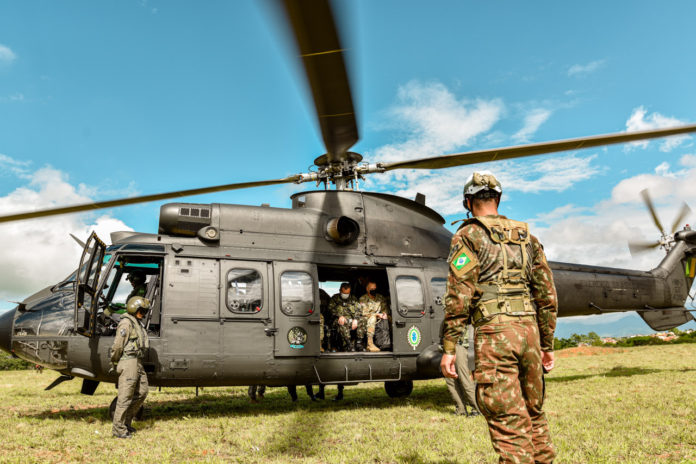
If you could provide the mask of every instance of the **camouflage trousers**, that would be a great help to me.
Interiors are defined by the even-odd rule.
[[[346,323],[343,325],[338,324],[338,318],[335,323],[335,328],[338,335],[339,340],[341,344],[341,348],[345,351],[350,349],[351,341],[351,324]],[[364,338],[366,333],[366,320],[363,318],[359,318],[357,328],[355,331],[356,337],[356,341],[361,341],[361,343]]]
[[[143,404],[148,393],[149,387],[147,377],[142,364],[138,359],[121,359],[117,366],[117,373],[119,374],[118,385],[118,398],[114,414],[112,431],[116,435],[122,436],[128,434],[128,429],[131,425],[133,418]]]
[[[553,462],[555,451],[551,441],[549,428],[542,407],[545,393],[538,328],[535,320],[530,318],[512,322],[489,323],[476,328],[476,366],[474,377],[477,383],[476,398],[480,410],[487,420],[492,443],[501,463],[529,464]]]

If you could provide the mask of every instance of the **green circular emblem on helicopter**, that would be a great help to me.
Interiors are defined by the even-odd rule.
[[[407,334],[407,339],[410,346],[415,350],[418,345],[420,344],[421,340],[421,334],[419,329],[414,325],[409,330]]]
[[[305,346],[308,336],[306,331],[301,327],[293,327],[288,331],[287,338],[291,348],[297,349],[301,349]]]

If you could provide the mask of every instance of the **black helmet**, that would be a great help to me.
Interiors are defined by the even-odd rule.
[[[135,286],[141,285],[145,283],[146,279],[146,275],[145,275],[144,271],[143,271],[139,269],[134,269],[134,270],[130,272],[126,280],[130,281]]]

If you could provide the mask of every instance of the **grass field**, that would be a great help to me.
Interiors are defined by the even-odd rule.
[[[0,373],[0,396],[4,405],[0,411],[0,462],[256,462],[331,463],[354,462],[379,463],[460,463],[496,462],[483,418],[456,417],[443,380],[417,382],[411,397],[395,400],[388,398],[380,384],[347,387],[344,402],[311,402],[299,387],[300,401],[292,404],[284,388],[271,388],[261,404],[249,404],[245,388],[208,388],[196,398],[194,389],[167,389],[150,393],[146,420],[135,424],[139,431],[134,440],[113,440],[106,408],[116,393],[112,385],[100,385],[94,397],[79,395],[80,381],[67,382],[46,393],[42,389],[54,379],[54,372],[12,371]],[[559,351],[555,372],[547,378],[546,408],[559,454],[558,463],[645,463],[696,462],[696,344],[623,349],[583,348]],[[329,387],[326,394],[332,398],[336,388]]]

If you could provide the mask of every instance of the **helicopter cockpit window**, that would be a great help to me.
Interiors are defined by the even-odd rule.
[[[425,311],[423,287],[419,278],[414,276],[398,276],[396,280],[397,299],[398,303],[397,309],[400,315],[404,317],[422,317]]]
[[[263,293],[262,278],[258,271],[251,269],[231,269],[227,275],[227,308],[234,313],[256,313],[262,310],[263,304]]]
[[[307,316],[313,313],[314,306],[314,297],[313,293],[314,289],[313,279],[311,275],[305,272],[299,271],[286,271],[281,276],[281,309],[283,313],[289,316]]]
[[[434,305],[444,306],[444,297],[447,291],[446,286],[446,282],[447,282],[445,278],[433,278],[430,282],[430,287]]]

